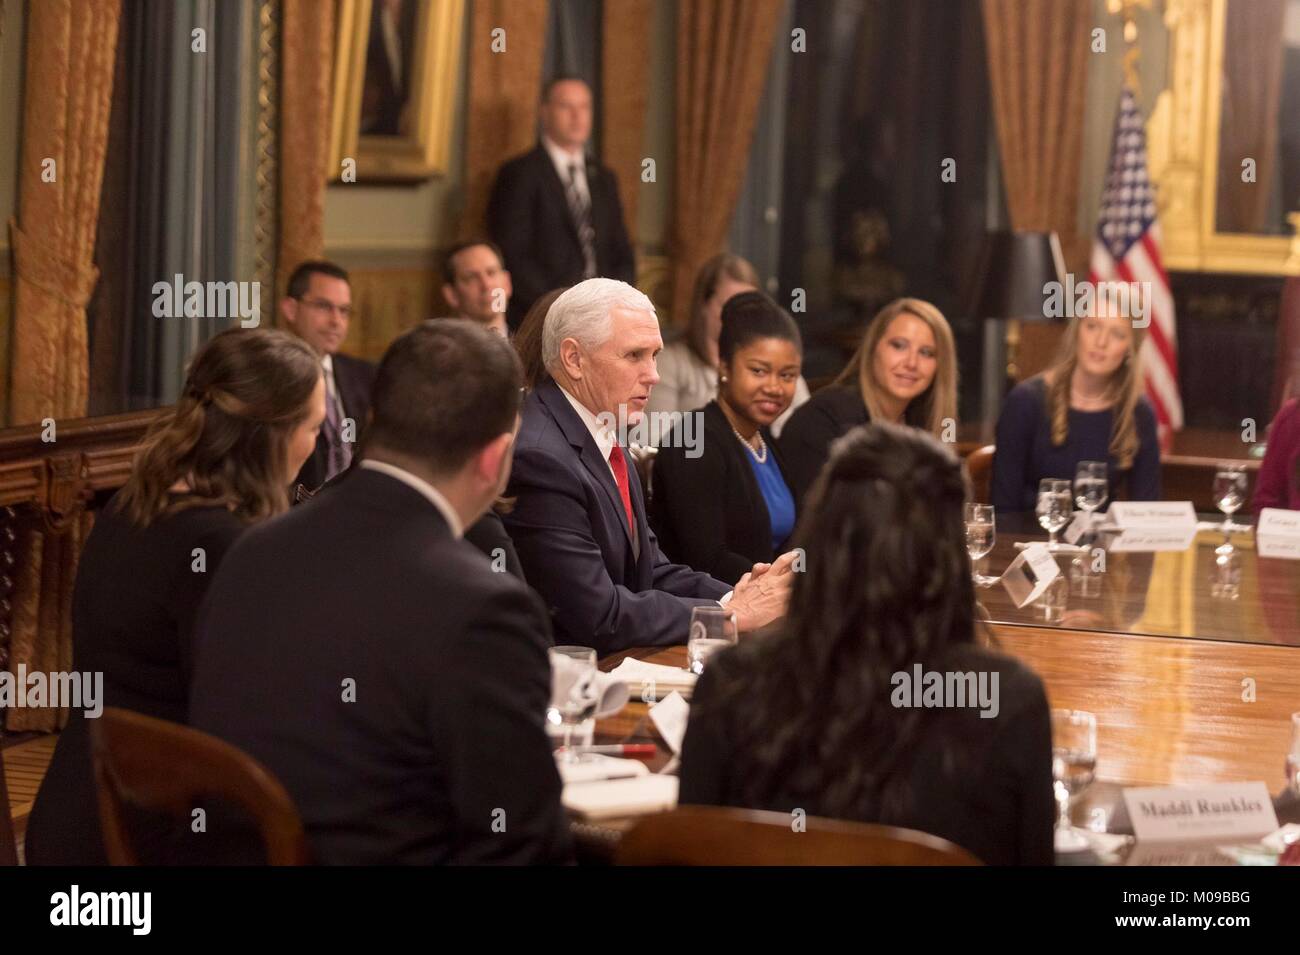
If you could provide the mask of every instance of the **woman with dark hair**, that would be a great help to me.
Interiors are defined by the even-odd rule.
[[[530,391],[551,378],[542,361],[542,334],[546,316],[552,304],[568,287],[562,287],[547,292],[534,302],[521,322],[513,338],[513,343],[523,365],[525,387]]]
[[[837,379],[795,412],[780,438],[797,500],[803,500],[828,458],[832,442],[854,427],[871,422],[907,424],[938,437],[950,423],[955,424],[957,401],[957,354],[953,335],[947,320],[935,306],[917,298],[900,298],[881,309],[867,326],[861,345]]]
[[[752,291],[734,295],[723,307],[719,340],[719,372],[716,398],[676,425],[665,438],[653,468],[649,518],[665,555],[733,585],[757,563],[767,563],[782,552],[795,524],[795,505],[770,428],[792,402],[801,370],[801,343],[798,328],[788,314],[762,292]]]
[[[739,294],[758,290],[760,279],[756,269],[748,260],[730,253],[720,253],[707,260],[697,273],[689,309],[689,324],[684,335],[668,343],[658,357],[656,369],[661,379],[652,389],[645,411],[651,413],[688,412],[702,407],[716,396],[719,373],[719,342],[722,309],[728,300]],[[807,383],[799,376],[790,409],[771,424],[771,431],[778,436],[791,410],[809,399]]]
[[[325,413],[325,388],[319,357],[302,340],[281,331],[233,329],[215,335],[193,358],[182,395],[146,439],[127,482],[99,515],[82,551],[72,600],[73,670],[103,674],[102,705],[124,708],[177,723],[186,723],[191,655],[191,631],[200,602],[224,555],[246,527],[288,510],[288,486],[312,451]],[[106,864],[92,780],[87,716],[75,709],[60,737],[31,813],[26,842],[28,863],[56,865]],[[156,823],[133,826],[138,850],[145,861],[167,859],[167,830]]]
[[[1040,679],[1022,664],[977,645],[973,587],[961,513],[966,489],[958,460],[934,439],[913,429],[878,424],[856,429],[839,441],[809,496],[794,541],[808,553],[806,570],[795,577],[787,619],[780,630],[712,656],[696,688],[681,761],[680,802],[791,812],[899,826],[931,833],[963,846],[987,864],[1049,864],[1054,860],[1050,712]],[[931,673],[948,693],[933,694]]]

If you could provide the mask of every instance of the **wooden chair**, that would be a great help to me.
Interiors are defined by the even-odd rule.
[[[795,831],[788,814],[701,806],[685,806],[666,813],[649,816],[637,823],[620,841],[615,863],[636,866],[871,865],[876,866],[966,866],[982,864],[971,854],[947,840],[908,829],[811,817],[804,819],[805,831]]]
[[[969,454],[964,461],[970,482],[973,502],[980,503],[989,503],[991,499],[991,470],[996,446],[990,444],[979,448]]]
[[[96,791],[107,856],[112,865],[139,865],[124,820],[124,806],[129,804],[174,815],[188,821],[198,798],[216,796],[248,812],[259,828],[269,865],[307,865],[311,859],[300,816],[283,786],[258,762],[235,747],[199,731],[123,709],[107,707],[100,718],[89,721]]]
[[[16,839],[11,816],[11,808],[4,768],[3,750],[0,750],[0,866],[16,866],[18,862]]]

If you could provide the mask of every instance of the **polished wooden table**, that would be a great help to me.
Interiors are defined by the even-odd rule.
[[[1134,554],[1104,551],[1104,564],[1087,593],[1073,579],[1074,552],[1056,555],[1064,576],[1052,600],[1017,609],[1000,583],[976,591],[989,642],[1025,662],[1043,678],[1051,706],[1092,711],[1098,719],[1098,784],[1078,808],[1082,820],[1101,805],[1110,817],[1122,786],[1190,784],[1263,780],[1274,793],[1282,791],[1291,713],[1300,711],[1300,562],[1259,556],[1251,528],[1231,535],[1238,585],[1235,597],[1216,588],[1221,530],[1201,530],[1188,551]],[[650,722],[646,703],[633,702],[614,718],[597,722],[597,742],[654,742],[661,748],[649,768],[660,770],[669,758]],[[1016,543],[1047,538],[1029,516],[999,516],[997,544],[984,563],[985,573],[1000,574],[1017,554]],[[602,661],[602,669],[612,669],[625,655],[679,668],[686,665],[685,647],[628,650]],[[583,838],[610,843],[635,820],[617,820],[583,828]],[[1293,799],[1285,800],[1290,821],[1300,821]]]

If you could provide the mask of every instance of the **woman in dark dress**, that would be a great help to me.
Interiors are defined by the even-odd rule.
[[[696,687],[682,753],[679,802],[807,814],[905,827],[947,838],[989,864],[1049,864],[1054,860],[1050,713],[1041,680],[1024,665],[977,644],[974,593],[961,513],[966,489],[959,461],[934,439],[908,427],[873,425],[856,429],[836,443],[830,461],[810,493],[793,542],[808,552],[807,569],[795,576],[786,622],[780,630],[742,642],[711,657]],[[985,691],[940,706],[918,706],[906,684],[920,674],[969,674]]]
[[[183,724],[187,719],[191,629],[203,594],[229,547],[247,526],[287,510],[289,483],[313,450],[325,412],[325,389],[319,357],[302,341],[281,331],[231,329],[214,336],[193,358],[182,397],[144,442],[127,483],[97,518],[80,558],[72,606],[73,669],[103,673],[103,704]],[[106,865],[92,776],[87,715],[75,709],[62,733],[32,809],[25,843],[29,865]],[[143,860],[167,859],[167,830],[151,820],[133,828]]]
[[[650,522],[667,557],[735,585],[757,563],[769,563],[783,550],[795,524],[795,505],[770,428],[793,401],[801,367],[801,341],[794,319],[765,294],[755,291],[734,295],[723,307],[718,345],[720,364],[716,399],[693,412],[692,428],[679,423],[664,439],[653,468]]]
[[[999,513],[1032,512],[1036,505],[1039,481],[1044,478],[1073,480],[1079,461],[1107,462],[1110,499],[1153,500],[1160,499],[1160,452],[1155,413],[1142,391],[1141,349],[1144,334],[1130,319],[1111,310],[1099,310],[1094,314],[1072,320],[1064,335],[1061,354],[1056,363],[1044,373],[1020,383],[1007,396],[997,422],[991,489],[992,502]]]
[[[855,355],[837,379],[819,391],[790,417],[780,439],[795,500],[801,502],[829,457],[832,442],[852,428],[870,421],[906,424],[941,438],[946,428],[955,431],[957,399],[957,355],[951,328],[941,312],[929,302],[905,297],[888,304],[873,318]]]

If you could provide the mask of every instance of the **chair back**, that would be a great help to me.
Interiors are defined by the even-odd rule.
[[[118,708],[107,707],[100,718],[89,721],[95,784],[107,856],[112,865],[139,865],[123,815],[126,804],[163,812],[188,821],[199,798],[216,797],[241,808],[251,816],[260,832],[269,865],[306,865],[311,857],[298,811],[281,783],[257,761],[232,745],[194,729]]]
[[[788,814],[716,807],[684,806],[669,812],[648,816],[636,824],[621,840],[615,860],[620,865],[665,866],[849,865],[856,866],[902,866],[981,865],[973,854],[944,839],[909,829],[811,817],[796,821]]]
[[[981,447],[970,453],[965,460],[965,467],[971,484],[972,496],[972,501],[976,503],[991,503],[991,470],[996,446],[989,444]]]

